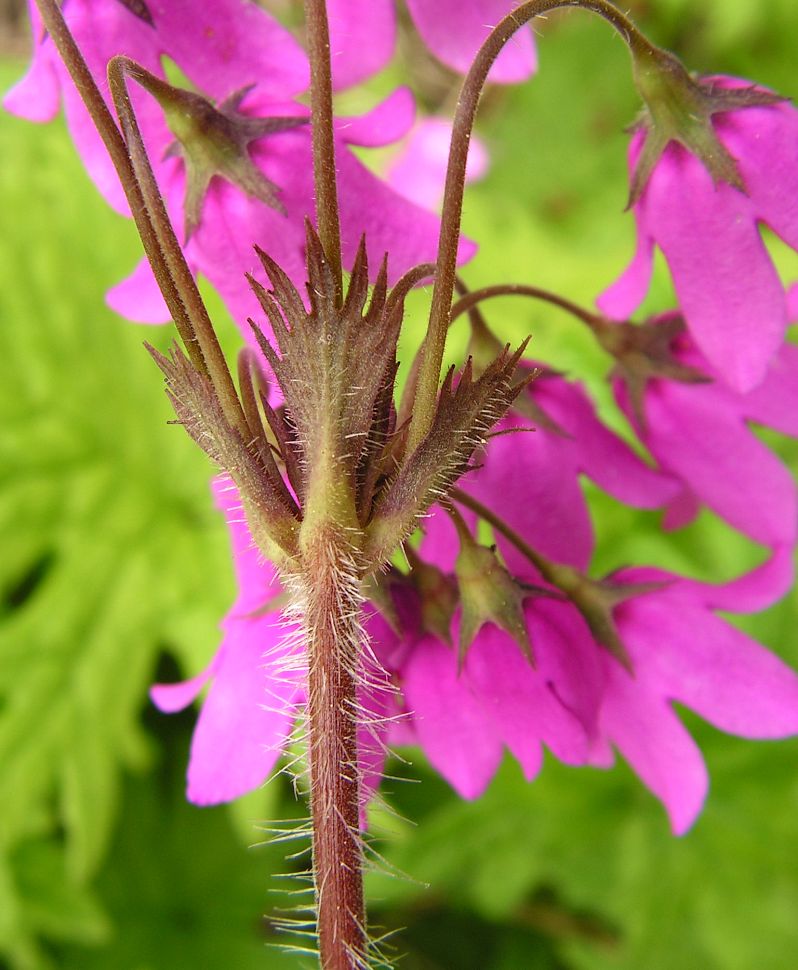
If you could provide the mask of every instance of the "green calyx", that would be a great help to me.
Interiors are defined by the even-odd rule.
[[[534,664],[533,654],[523,609],[524,599],[531,594],[517,583],[499,561],[494,549],[483,546],[476,542],[459,514],[453,515],[460,541],[460,550],[454,567],[462,609],[458,650],[459,665],[463,664],[468,649],[485,623],[492,622],[512,637],[530,663]]]
[[[673,313],[647,320],[639,325],[629,322],[612,322],[599,317],[595,318],[592,329],[603,349],[615,358],[616,364],[613,375],[623,381],[627,389],[634,418],[641,429],[646,428],[645,407],[645,390],[650,379],[661,378],[691,384],[708,383],[712,380],[700,371],[680,362],[673,352],[672,344],[686,329],[684,321],[680,314]]]
[[[632,50],[635,83],[646,107],[639,124],[646,130],[645,142],[632,178],[629,201],[630,207],[638,201],[657,162],[667,146],[675,140],[700,160],[716,183],[725,182],[745,194],[746,188],[736,161],[717,136],[712,121],[714,114],[751,107],[773,105],[786,99],[778,95],[753,88],[719,88],[710,83],[694,79],[674,55],[649,44],[638,43]]]
[[[458,603],[458,598],[456,585],[451,578],[435,566],[423,561],[408,543],[405,547],[405,554],[411,568],[408,579],[418,593],[421,625],[422,630],[431,634],[446,644],[451,644],[451,622]]]
[[[221,177],[270,207],[284,214],[285,210],[279,198],[279,188],[265,176],[253,162],[249,153],[249,145],[258,139],[307,124],[309,119],[301,117],[280,117],[258,118],[242,114],[238,108],[252,86],[239,89],[217,105],[202,95],[173,86],[139,66],[131,74],[158,102],[163,110],[166,121],[176,140],[167,151],[167,156],[180,155],[186,166],[185,219],[185,241],[189,239],[200,223],[205,196],[213,177]]]

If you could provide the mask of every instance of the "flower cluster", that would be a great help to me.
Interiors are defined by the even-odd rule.
[[[418,126],[414,151],[393,165],[394,188],[368,171],[349,147],[391,145],[409,132],[415,119],[412,96],[400,88],[363,118],[337,118],[334,134],[344,262],[352,271],[347,299],[336,304],[334,275],[311,228],[314,192],[308,111],[297,98],[308,85],[307,56],[291,34],[254,4],[233,0],[204,5],[188,0],[69,0],[64,15],[98,81],[110,57],[123,54],[135,61],[133,104],[173,222],[184,227],[186,260],[215,285],[238,322],[266,316],[266,326],[246,328],[240,424],[227,420],[204,373],[183,356],[159,357],[180,422],[230,476],[217,480],[214,493],[230,527],[240,595],[224,621],[222,646],[206,670],[186,683],[153,687],[152,699],[165,712],[186,707],[210,681],[193,740],[187,795],[201,805],[232,799],[262,783],[273,769],[310,694],[303,630],[284,609],[289,592],[260,550],[276,548],[293,564],[316,542],[324,556],[335,543],[310,514],[325,504],[339,515],[335,542],[355,532],[364,541],[349,558],[365,607],[366,644],[356,662],[362,805],[379,783],[389,744],[418,744],[439,772],[467,799],[481,794],[508,749],[530,780],[541,768],[543,747],[566,764],[609,767],[617,750],[666,807],[675,833],[685,832],[699,813],[708,786],[704,760],[671,705],[681,703],[724,731],[756,739],[798,734],[798,675],[718,614],[762,610],[790,588],[798,526],[796,487],[790,472],[752,430],[752,423],[798,437],[798,351],[783,336],[798,299],[781,284],[758,232],[761,221],[798,249],[798,113],[779,97],[729,78],[692,79],[673,58],[629,33],[637,83],[647,107],[631,146],[633,206],[640,240],[632,266],[600,299],[601,315],[572,307],[614,362],[611,381],[627,430],[624,439],[603,423],[583,385],[500,348],[472,301],[473,357],[460,372],[449,371],[420,442],[412,438],[413,402],[393,405],[397,342],[405,291],[432,271],[387,291],[410,268],[434,259],[440,220],[424,207],[435,205],[441,182],[440,124]],[[598,579],[588,574],[596,543],[582,477],[626,507],[661,511],[665,529],[682,528],[704,507],[762,548],[762,565],[745,575],[713,585],[637,563]],[[63,98],[70,130],[88,170],[110,204],[124,213],[126,201],[82,103],[33,7],[35,54],[30,72],[4,100],[8,109],[40,122],[53,116]],[[394,0],[330,0],[333,84],[340,90],[380,70],[394,53]],[[447,65],[463,71],[493,24],[517,5],[506,0],[407,1],[413,18],[430,49]],[[152,323],[168,314],[144,264],[109,296],[119,312]],[[638,324],[629,319],[647,293],[655,244],[672,270],[679,308]],[[521,81],[535,68],[531,36],[525,31],[494,61],[491,80]],[[166,58],[196,87],[190,92],[168,81]],[[407,568],[385,567],[398,544],[405,547]],[[272,515],[264,542],[252,511]],[[492,529],[495,547],[478,543],[480,529]],[[267,374],[279,383],[280,400],[267,394]],[[410,538],[421,517],[423,537]],[[296,289],[309,279],[307,300]]]

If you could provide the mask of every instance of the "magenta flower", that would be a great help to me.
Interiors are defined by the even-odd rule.
[[[798,535],[798,498],[792,474],[779,458],[758,439],[748,426],[749,422],[764,425],[791,436],[798,437],[798,348],[784,343],[771,360],[759,385],[745,395],[723,385],[687,333],[675,339],[672,349],[675,361],[711,378],[708,383],[687,383],[655,377],[646,383],[644,399],[644,425],[635,419],[626,385],[619,380],[615,384],[616,396],[635,426],[636,432],[661,467],[683,483],[683,489],[667,512],[666,525],[674,529],[693,519],[702,503],[753,540],[771,547],[793,543]],[[665,326],[672,318],[671,314],[647,322],[646,327]]]
[[[582,473],[622,503],[645,509],[659,508],[671,502],[680,493],[677,480],[646,465],[633,450],[598,420],[592,405],[581,386],[548,373],[531,383],[527,397],[536,409],[530,414],[511,413],[501,424],[499,429],[535,427],[533,431],[495,437],[489,444],[483,465],[463,480],[462,488],[491,508],[501,509],[502,517],[538,551],[553,560],[585,570],[592,554],[594,538],[587,505],[578,479]],[[497,542],[512,573],[523,578],[530,577],[531,565],[501,536]]]
[[[248,144],[249,161],[274,190],[275,202],[272,206],[221,177],[212,177],[204,197],[199,224],[184,249],[190,265],[214,284],[249,340],[246,317],[258,315],[258,304],[244,280],[244,272],[262,273],[252,246],[258,243],[299,283],[305,282],[304,219],[314,213],[310,134],[307,126],[279,131],[281,118],[307,118],[307,109],[293,99],[308,86],[308,69],[305,55],[292,36],[256,5],[236,0],[206,5],[190,0],[150,0],[143,8],[149,17],[138,16],[117,0],[71,0],[64,13],[92,71],[104,91],[107,61],[122,52],[162,79],[161,56],[169,56],[201,93],[220,106],[235,95],[235,117],[246,123],[256,119],[275,119],[277,130]],[[434,259],[439,223],[437,217],[409,202],[366,169],[348,145],[375,147],[398,140],[411,128],[415,111],[409,90],[400,89],[363,118],[339,119],[337,155],[341,205],[342,242],[345,264],[352,264],[361,235],[365,232],[374,274],[384,253],[389,252],[391,282],[413,265]],[[126,202],[110,160],[49,37],[43,35],[36,10],[31,11],[35,42],[33,63],[27,75],[5,98],[6,109],[38,122],[54,117],[63,98],[69,129],[87,169],[108,203],[127,215]],[[184,226],[185,165],[181,157],[163,157],[173,138],[158,102],[132,82],[131,87],[143,134],[174,224]],[[108,300],[119,313],[142,322],[163,322],[170,318],[147,265],[143,262],[130,278],[112,290]],[[463,242],[462,259],[473,254],[474,245]]]
[[[659,246],[668,262],[679,303],[690,331],[702,353],[732,389],[745,393],[763,380],[768,364],[781,344],[788,318],[783,287],[759,232],[759,223],[765,223],[792,248],[798,248],[798,111],[786,101],[765,106],[748,106],[735,110],[719,107],[711,122],[716,137],[735,162],[743,192],[724,181],[716,181],[699,158],[672,140],[660,155],[634,207],[638,238],[636,254],[623,276],[599,297],[600,309],[613,319],[626,319],[640,305],[649,287],[654,246]],[[724,91],[742,89],[746,83],[729,77],[703,80],[700,87],[721,99]],[[655,137],[655,131],[635,135],[629,152],[632,170],[638,166],[646,139]]]
[[[756,641],[714,615],[716,609],[732,610],[760,609],[788,590],[793,578],[792,551],[783,547],[764,568],[725,586],[709,587],[650,570],[626,570],[614,577],[618,581],[637,582],[660,578],[666,584],[655,592],[629,599],[616,608],[615,620],[633,663],[633,676],[605,652],[601,654],[607,678],[599,721],[603,738],[618,749],[647,787],[664,803],[675,834],[682,834],[692,825],[701,810],[708,787],[707,771],[700,751],[671,707],[673,701],[683,704],[722,731],[751,739],[779,739],[798,733],[798,675]]]
[[[303,651],[297,646],[296,629],[282,620],[283,596],[274,566],[264,561],[252,539],[244,521],[237,492],[228,479],[219,478],[214,481],[215,500],[225,514],[231,537],[239,594],[222,625],[224,635],[218,651],[205,671],[184,683],[154,686],[151,691],[152,700],[163,712],[175,712],[193,702],[207,682],[211,682],[193,735],[188,772],[187,798],[197,804],[206,805],[231,800],[259,786],[270,775],[288,739],[297,710],[304,697]]]
[[[340,89],[363,80],[383,68],[392,57],[396,39],[394,0],[328,0],[334,81]],[[437,58],[455,71],[466,74],[479,48],[495,25],[517,5],[520,0],[407,0],[407,7],[424,42]],[[526,80],[536,69],[536,53],[530,28],[526,27],[516,33],[512,43],[506,46],[491,69],[489,80],[501,83],[513,83]]]
[[[604,675],[599,654],[591,642],[583,620],[573,610],[558,623],[564,605],[547,600],[536,611],[527,606],[526,615],[535,655],[534,668],[522,653],[517,643],[495,625],[486,623],[468,650],[460,671],[456,649],[431,635],[408,639],[394,660],[407,714],[407,721],[400,721],[400,743],[418,743],[432,765],[463,798],[475,798],[481,794],[499,766],[505,747],[514,756],[529,781],[537,775],[542,765],[543,744],[560,760],[571,765],[587,764],[598,735],[598,715],[603,689]]]
[[[429,118],[421,121],[412,129],[399,153],[393,158],[386,173],[386,179],[391,186],[411,201],[424,208],[438,209],[443,198],[450,143],[452,134],[452,123],[442,118]],[[469,143],[469,152],[466,170],[466,182],[479,181],[487,173],[489,162],[487,150],[480,139],[472,137]]]

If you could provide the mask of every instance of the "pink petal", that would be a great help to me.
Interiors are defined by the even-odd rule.
[[[798,323],[798,281],[789,287],[787,293],[787,306],[788,318],[791,323]]]
[[[646,399],[647,429],[644,439],[651,451],[663,466],[683,479],[697,496],[720,516],[758,542],[772,546],[791,541],[796,535],[796,493],[792,478],[785,466],[748,429],[739,414],[735,414],[728,397],[711,385],[686,385],[675,382],[657,381],[650,386]]]
[[[34,122],[49,122],[57,115],[60,105],[60,85],[53,61],[55,55],[52,41],[46,34],[35,2],[28,0],[28,11],[33,39],[32,62],[24,77],[13,86],[3,97],[2,106],[10,113]]]
[[[695,495],[689,488],[685,487],[679,493],[668,505],[663,516],[662,526],[665,531],[675,531],[688,525],[695,520],[701,510],[701,503]]]
[[[751,391],[739,399],[739,405],[744,414],[753,421],[794,437],[798,437],[798,347],[784,343],[772,360],[763,381]]]
[[[228,476],[220,475],[214,479],[212,489],[217,506],[224,512],[231,540],[233,560],[239,589],[237,601],[230,615],[240,619],[262,611],[265,606],[282,592],[275,567],[265,559],[253,540],[247,525],[237,489]]]
[[[192,0],[146,0],[156,25],[151,43],[170,56],[202,92],[214,99],[222,99],[242,88],[253,84],[276,99],[285,99],[300,93],[309,86],[309,72],[306,55],[292,34],[256,4],[242,0],[215,0],[211,3],[197,3]]]
[[[286,632],[276,616],[272,615],[254,621],[228,621],[222,656],[209,692],[205,700],[193,735],[188,773],[188,799],[203,806],[232,800],[260,785],[269,775],[282,751],[291,728],[298,691],[298,677],[283,670],[286,650],[279,650],[266,662],[263,654],[272,645],[281,643]]]
[[[604,694],[606,678],[601,650],[596,644],[583,618],[570,603],[539,597],[526,602],[525,613],[539,676],[561,705],[579,721],[589,738],[593,738],[597,731],[598,717]]]
[[[682,835],[688,830],[700,812],[708,789],[708,776],[700,750],[668,705],[638,683],[614,661],[610,661],[607,693],[601,716],[601,727],[644,783],[665,805],[675,834]]]
[[[461,73],[466,73],[479,48],[486,39],[493,27],[517,5],[518,0],[407,0],[408,7],[421,36],[432,52],[446,65]],[[526,26],[516,33],[497,58],[489,74],[489,80],[500,83],[512,83],[526,80],[536,70],[536,55],[530,28]]]
[[[335,126],[337,131],[346,143],[367,147],[381,147],[397,141],[406,135],[415,121],[416,111],[415,97],[409,87],[398,87],[389,96],[364,115],[337,119]]]
[[[542,765],[541,742],[545,742],[560,759],[572,764],[584,764],[588,755],[587,735],[579,721],[561,705],[540,674],[531,665],[516,642],[490,622],[482,628],[467,653],[464,674],[481,703],[490,713],[501,738],[521,766],[528,781],[535,777]]]
[[[666,257],[682,309],[694,340],[710,362],[734,390],[748,391],[763,379],[768,363],[782,341],[787,321],[784,295],[781,283],[759,234],[751,201],[738,191],[721,182],[716,188],[702,164],[684,149],[673,144],[667,148],[650,179],[639,205],[641,231],[654,238]]]
[[[396,40],[396,27],[393,0],[328,0],[327,6],[329,23],[331,56],[334,87],[339,90],[355,85],[381,70],[392,57]]]
[[[371,268],[377,269],[384,254],[389,253],[389,281],[392,285],[403,273],[418,263],[435,262],[440,224],[438,217],[408,201],[375,176],[350,152],[340,152],[337,157],[340,191],[340,208],[343,256],[345,265],[352,266],[361,237],[365,233]],[[474,243],[462,237],[458,252],[458,260],[462,263],[471,258],[476,250]]]
[[[599,310],[612,320],[625,321],[631,317],[646,297],[650,285],[653,268],[653,260],[654,242],[643,228],[637,211],[635,217],[637,229],[637,242],[635,252],[631,262],[616,282],[603,291],[596,301]]]
[[[171,316],[146,257],[139,262],[132,274],[110,289],[106,295],[106,302],[109,307],[123,317],[134,322],[145,324],[163,324],[171,321]]]
[[[571,440],[539,427],[534,431],[499,436],[490,441],[483,467],[465,477],[462,484],[469,493],[491,508],[498,508],[506,522],[543,555],[556,561],[586,569],[593,549],[593,531],[574,465]],[[533,580],[537,579],[537,572],[515,548],[500,536],[496,538],[513,574]],[[529,426],[529,421],[510,416],[501,423],[502,428]]]
[[[621,502],[639,508],[649,509],[660,507],[675,498],[680,490],[679,483],[674,479],[644,464],[628,445],[606,427],[597,417],[592,403],[580,385],[562,380],[541,380],[535,390],[535,399],[556,422],[573,437],[574,460],[580,469],[598,485]]]
[[[407,198],[425,208],[438,209],[443,198],[450,143],[452,134],[452,123],[442,118],[430,118],[422,121],[416,126],[401,151],[392,161],[386,174],[388,183]],[[484,145],[475,135],[470,141],[466,172],[466,181],[476,181],[483,177],[488,167],[488,154]]]
[[[784,597],[792,587],[795,576],[795,560],[793,544],[776,547],[767,561],[744,575],[730,582],[720,585],[697,583],[690,583],[699,593],[700,601],[714,609],[740,613],[754,613],[765,609]]]
[[[723,143],[737,160],[746,188],[759,218],[767,222],[776,233],[794,249],[798,248],[798,145],[798,111],[792,103],[786,102],[767,107],[749,108],[717,116],[715,123],[716,130]]]
[[[416,644],[403,671],[403,691],[408,709],[412,714],[418,740],[430,762],[463,798],[473,799],[480,795],[497,769],[502,757],[501,741],[491,719],[469,689],[464,678],[458,676],[456,652],[433,637],[425,637]]]
[[[157,684],[150,688],[149,695],[152,701],[158,709],[164,713],[174,713],[183,709],[193,702],[207,682],[214,674],[218,666],[219,655],[218,651],[211,663],[203,672],[188,680],[172,684]]]
[[[749,637],[681,594],[678,584],[658,593],[628,600],[616,613],[624,639],[630,646],[639,681],[666,698],[679,701],[722,730],[749,738],[776,738],[798,733],[798,676],[773,654]]]

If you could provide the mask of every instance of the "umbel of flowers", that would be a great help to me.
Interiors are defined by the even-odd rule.
[[[691,77],[673,56],[654,47],[609,0],[481,0],[463,18],[453,4],[409,3],[422,36],[447,64],[468,70],[454,121],[441,220],[409,202],[364,168],[348,147],[391,144],[413,121],[412,97],[401,88],[364,118],[335,118],[331,94],[381,68],[393,49],[393,4],[335,1],[306,0],[308,58],[292,36],[253,4],[107,0],[38,0],[32,11],[36,54],[29,75],[6,97],[7,108],[43,121],[63,102],[78,149],[107,201],[136,220],[148,260],[109,297],[114,306],[140,319],[174,319],[184,346],[155,357],[180,424],[220,468],[214,491],[230,527],[240,595],[223,623],[224,640],[206,670],[185,683],[153,687],[153,701],[166,712],[186,707],[210,681],[195,733],[188,773],[188,797],[202,805],[232,799],[265,781],[298,721],[306,727],[313,836],[314,917],[322,966],[338,969],[371,965],[362,878],[362,827],[390,745],[412,743],[464,798],[481,794],[507,749],[530,780],[541,768],[543,747],[567,764],[609,767],[618,751],[665,806],[676,834],[688,830],[707,795],[707,775],[700,752],[671,707],[677,701],[731,734],[772,739],[798,732],[798,676],[718,614],[763,610],[791,587],[798,515],[793,477],[750,429],[751,422],[798,435],[798,353],[783,340],[791,308],[755,227],[763,219],[792,246],[796,237],[798,189],[798,127],[795,110],[777,95],[734,79]],[[531,18],[560,6],[579,7],[603,16],[627,42],[644,108],[633,139],[630,201],[640,236],[633,264],[592,311],[530,284],[499,285],[468,293],[455,268],[474,251],[459,229],[471,129],[484,82],[520,80],[533,70],[531,41],[505,46]],[[630,507],[662,510],[665,528],[680,528],[704,506],[763,548],[763,563],[752,572],[722,584],[702,583],[637,562],[608,576],[590,575],[594,536],[581,476]],[[483,317],[483,302],[510,293],[555,304],[587,326],[611,361],[612,390],[642,448],[636,451],[602,423],[584,387],[504,346]],[[434,278],[430,324],[401,394],[396,393],[397,345],[408,291]],[[193,280],[199,271],[217,286],[245,335],[234,380]],[[645,296],[655,243],[668,260],[680,304],[673,312],[637,323],[628,318]],[[464,365],[440,375],[448,325],[467,313],[472,344]],[[170,84],[161,66],[170,57],[196,89]],[[310,112],[296,99],[310,80]],[[488,527],[496,545],[482,545],[475,536]]]

